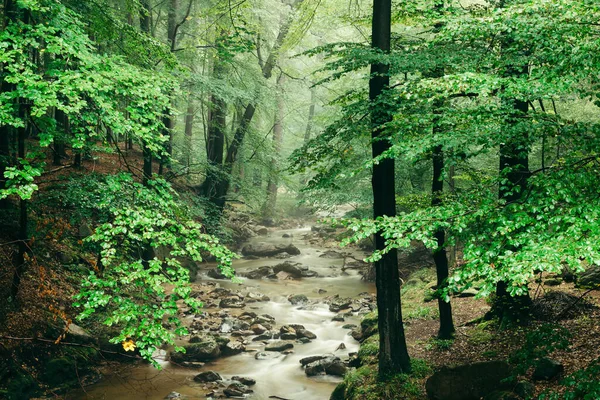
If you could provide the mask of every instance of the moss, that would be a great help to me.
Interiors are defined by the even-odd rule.
[[[339,385],[331,396],[331,400],[393,400],[400,399],[411,400],[422,399],[424,396],[424,389],[421,380],[431,373],[431,368],[424,360],[412,359],[412,370],[411,374],[399,374],[384,382],[379,382],[377,375],[377,367],[373,365],[364,366],[347,374],[343,383]]]
[[[367,338],[372,336],[378,332],[378,314],[376,311],[365,315],[361,321],[361,329],[363,340]]]
[[[481,323],[474,328],[470,333],[468,340],[470,344],[474,345],[487,343],[493,340],[495,334],[491,331],[495,326],[497,321],[492,320],[486,321]]]
[[[377,362],[377,357],[379,350],[379,335],[377,334],[372,336],[367,339],[362,343],[358,352],[358,358],[361,365],[373,364]]]

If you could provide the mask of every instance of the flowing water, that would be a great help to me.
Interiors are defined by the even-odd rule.
[[[258,314],[271,314],[275,319],[274,330],[285,324],[302,324],[318,338],[307,344],[295,344],[292,354],[273,353],[273,359],[255,360],[253,351],[247,351],[238,355],[220,358],[198,369],[177,367],[162,359],[158,359],[163,368],[159,371],[147,364],[138,364],[131,366],[121,366],[118,371],[110,371],[101,382],[70,395],[68,399],[101,399],[120,400],[139,399],[158,400],[163,399],[171,392],[177,392],[191,399],[206,399],[206,390],[202,384],[193,381],[193,377],[203,370],[214,370],[226,379],[236,375],[254,378],[258,383],[251,387],[254,391],[249,399],[262,400],[273,396],[293,400],[313,400],[328,399],[335,386],[342,379],[330,376],[307,377],[298,360],[304,357],[332,353],[342,358],[358,350],[358,344],[342,326],[351,323],[358,324],[359,317],[348,317],[345,322],[335,322],[331,319],[335,314],[323,302],[323,298],[337,294],[343,297],[354,297],[363,292],[374,293],[374,286],[361,280],[355,271],[342,272],[343,259],[330,259],[318,257],[325,249],[309,244],[303,237],[310,229],[275,230],[267,236],[253,238],[250,242],[293,243],[301,250],[301,254],[288,259],[306,265],[322,276],[297,280],[253,280],[245,279],[239,284],[224,280],[217,281],[221,287],[233,289],[248,289],[260,292],[270,297],[271,301],[248,304],[242,311],[252,311]],[[240,273],[266,265],[273,265],[283,262],[272,257],[254,260],[241,259],[234,262],[234,268]],[[313,304],[305,307],[291,305],[286,298],[292,294],[305,294]],[[260,351],[266,346],[260,342],[251,342],[246,349]],[[198,281],[214,280],[207,277],[205,271],[215,266],[209,265],[198,274]],[[335,351],[341,343],[345,343],[346,349]],[[286,233],[294,237],[283,238]]]

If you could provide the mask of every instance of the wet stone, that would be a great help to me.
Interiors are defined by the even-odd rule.
[[[251,386],[256,384],[256,380],[252,378],[246,377],[234,376],[233,375],[232,380],[237,381],[247,386]]]
[[[194,377],[194,381],[202,383],[212,382],[216,382],[217,381],[222,380],[221,376],[217,373],[213,371],[204,371]]]
[[[294,347],[293,343],[292,343],[288,341],[277,341],[270,343],[265,347],[265,351],[269,351],[278,352],[284,351],[290,349]]]

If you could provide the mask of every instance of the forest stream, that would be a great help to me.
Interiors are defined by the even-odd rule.
[[[257,383],[251,386],[253,399],[283,398],[292,400],[301,399],[327,399],[341,378],[329,375],[307,376],[299,361],[303,358],[316,355],[333,354],[343,359],[350,353],[358,351],[358,342],[350,336],[350,329],[342,327],[349,324],[359,324],[359,316],[347,316],[344,321],[331,321],[336,314],[331,311],[325,301],[336,294],[343,298],[354,298],[365,292],[375,293],[375,285],[363,281],[356,270],[341,270],[345,259],[320,257],[327,250],[310,243],[306,238],[311,228],[272,231],[266,236],[259,236],[251,239],[249,243],[294,244],[302,253],[286,260],[300,263],[317,272],[319,276],[294,280],[262,279],[256,280],[241,278],[241,284],[222,279],[213,279],[207,276],[207,272],[216,266],[207,264],[198,273],[195,286],[212,281],[220,287],[228,289],[257,291],[268,296],[270,301],[249,303],[242,309],[231,310],[232,315],[250,311],[260,315],[267,314],[275,318],[274,331],[287,324],[300,324],[318,337],[307,344],[295,342],[291,354],[265,352],[266,359],[255,359],[256,353],[264,350],[266,342],[247,340],[246,350],[240,354],[219,358],[199,368],[186,368],[175,365],[166,360],[165,351],[157,358],[163,370],[158,370],[146,363],[122,366],[117,370],[107,371],[104,379],[96,384],[71,394],[68,399],[100,399],[123,400],[138,399],[161,400],[175,392],[189,399],[206,399],[208,390],[203,383],[196,383],[193,378],[203,371],[216,371],[226,381],[237,375],[254,379]],[[240,275],[263,266],[280,264],[283,260],[270,258],[240,259],[233,262],[236,273]],[[303,305],[292,305],[288,300],[288,296],[303,293],[310,301]],[[205,312],[218,312],[219,308],[206,307]],[[180,344],[187,343],[187,337]]]

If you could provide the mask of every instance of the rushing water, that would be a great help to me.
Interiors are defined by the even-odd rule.
[[[275,317],[275,329],[286,324],[302,324],[318,338],[307,344],[295,344],[294,353],[287,355],[273,353],[274,357],[266,360],[255,360],[253,350],[260,351],[266,346],[260,342],[251,342],[247,347],[247,351],[238,355],[220,358],[199,369],[181,368],[159,359],[163,369],[159,371],[146,364],[120,367],[120,371],[107,371],[107,376],[101,382],[70,395],[68,399],[99,399],[122,400],[136,399],[161,400],[174,390],[190,399],[206,399],[207,388],[193,381],[193,377],[203,370],[214,370],[226,379],[236,375],[254,378],[258,383],[251,387],[254,391],[250,400],[263,400],[273,396],[293,400],[313,400],[327,399],[340,379],[330,376],[307,377],[298,362],[303,357],[333,353],[341,357],[358,350],[358,344],[342,326],[349,323],[358,324],[358,317],[346,318],[345,322],[331,321],[334,315],[322,301],[324,297],[338,294],[342,297],[354,297],[363,292],[374,292],[374,285],[366,283],[353,271],[341,272],[342,259],[330,259],[318,257],[325,249],[315,247],[302,238],[310,229],[300,229],[275,231],[266,236],[253,238],[251,242],[286,243],[293,242],[302,253],[289,259],[303,264],[318,272],[321,277],[282,281],[266,280],[245,280],[240,284],[224,280],[216,281],[223,287],[234,289],[251,289],[268,295],[272,301],[249,304],[243,309],[261,314],[267,313]],[[254,260],[243,259],[234,261],[234,268],[240,273],[265,265],[274,265],[283,261],[273,258]],[[307,307],[293,306],[286,299],[291,294],[304,294],[315,304]],[[204,281],[213,279],[207,277],[204,268],[196,279]],[[346,349],[335,351],[341,343],[345,343]],[[290,234],[293,238],[282,238],[284,233]]]

